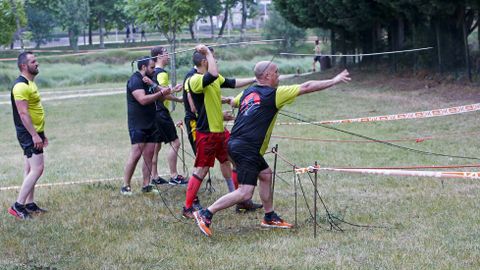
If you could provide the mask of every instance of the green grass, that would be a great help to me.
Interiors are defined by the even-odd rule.
[[[115,83],[127,81],[132,72],[131,61],[149,55],[149,50],[134,51],[114,50],[92,54],[76,56],[56,57],[49,56],[45,59],[39,54],[40,73],[35,80],[39,88],[52,88],[78,86],[89,84],[108,83]],[[251,76],[254,63],[261,60],[270,60],[277,53],[275,46],[263,45],[254,45],[245,47],[237,46],[215,48],[220,67],[224,76],[235,76],[244,77]],[[9,91],[13,82],[18,75],[18,70],[15,62],[0,62],[0,91]],[[288,59],[277,57],[275,59],[280,65],[281,73],[294,73],[298,70],[304,72],[311,67],[311,58]],[[180,75],[176,81],[180,82],[184,79],[182,74],[186,74],[192,65],[191,52],[186,52],[177,55],[177,71]],[[136,70],[136,63],[133,68]]]
[[[440,179],[327,173],[319,174],[319,190],[330,211],[352,223],[376,225],[386,228],[361,228],[341,225],[345,233],[330,231],[325,221],[325,211],[319,205],[320,225],[317,239],[313,238],[312,222],[302,195],[298,197],[298,227],[292,231],[259,229],[262,213],[237,214],[231,209],[219,212],[213,219],[213,238],[206,239],[191,221],[177,222],[158,195],[145,196],[139,193],[140,176],[138,168],[133,181],[134,196],[125,199],[119,192],[121,181],[37,189],[36,196],[39,204],[51,210],[48,214],[27,222],[15,221],[5,210],[17,197],[17,191],[0,191],[0,255],[0,269],[37,269],[41,268],[74,269],[287,269],[328,269],[335,268],[358,269],[478,269],[480,265],[480,218],[479,207],[480,186],[477,180],[444,180],[443,186]],[[122,178],[124,164],[130,148],[126,124],[125,95],[43,102],[47,116],[46,134],[50,139],[50,145],[46,150],[46,170],[39,183],[48,183],[117,177]],[[354,72],[352,83],[298,98],[294,104],[284,108],[287,113],[296,113],[314,120],[326,120],[407,112],[475,103],[478,99],[452,100],[437,90],[421,88],[400,91],[395,83],[383,83],[382,76]],[[423,155],[378,144],[327,143],[272,139],[270,146],[278,144],[280,153],[299,166],[311,165],[317,160],[321,166],[387,166],[465,164],[476,161]],[[426,119],[342,125],[336,127],[380,139],[391,139],[432,135],[452,135],[421,143],[403,142],[398,144],[428,151],[478,157],[478,135],[462,135],[478,131],[479,121],[478,112]],[[15,139],[10,106],[0,106],[1,144],[0,186],[20,185],[22,177],[22,154]],[[294,193],[292,173],[285,173],[276,181],[275,208],[287,221],[294,222]],[[279,135],[333,139],[357,139],[351,136],[319,127],[310,126],[277,126],[273,133]],[[161,194],[178,218],[185,195],[185,187],[161,187]],[[200,192],[201,201],[207,206],[227,191],[220,173],[216,167],[213,171],[214,194]],[[313,206],[313,188],[305,174],[301,178],[309,205]],[[285,82],[291,84],[328,75],[316,75]],[[279,159],[277,170],[281,172],[292,168]],[[164,147],[159,167],[162,173],[166,173]],[[173,115],[174,119],[181,119],[183,108],[179,105]],[[112,88],[118,85],[103,84],[85,88]],[[273,166],[273,154],[267,154],[266,160]],[[296,121],[280,115],[278,121]],[[193,160],[188,156],[187,163],[190,170]],[[234,94],[237,90],[227,90],[225,94]]]

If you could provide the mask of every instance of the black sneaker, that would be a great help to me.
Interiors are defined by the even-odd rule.
[[[262,208],[264,206],[261,204],[257,204],[250,200],[249,200],[242,203],[238,203],[236,206],[235,211],[238,213],[248,212],[252,211],[252,212]]]
[[[154,186],[149,184],[149,185],[142,187],[141,191],[145,194],[146,193],[158,193],[158,191],[155,187],[154,189]]]
[[[183,207],[182,214],[183,217],[186,218],[190,219],[194,219],[193,213],[194,211],[193,207],[187,208]]]
[[[186,185],[188,184],[188,180],[186,180],[182,175],[178,175],[174,178],[170,178],[169,184],[172,185]]]
[[[29,219],[33,218],[31,216],[25,208],[24,206],[19,206],[15,204],[14,204],[8,209],[8,213],[14,216],[18,219],[27,220],[25,219]]]
[[[156,185],[159,185],[168,184],[169,182],[161,177],[159,175],[158,177],[151,180],[151,184],[152,183]]]
[[[31,214],[42,214],[48,212],[48,210],[40,208],[36,203],[32,202],[25,205],[25,209]]]
[[[130,186],[123,186],[121,189],[121,194],[124,195],[129,196],[133,194]]]
[[[203,209],[202,205],[201,205],[199,200],[198,197],[194,199],[193,203],[192,208],[196,211]]]

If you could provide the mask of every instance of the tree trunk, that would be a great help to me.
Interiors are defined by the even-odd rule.
[[[331,29],[330,34],[331,50],[331,54],[334,55],[336,52],[336,45],[335,34],[335,30],[333,29]],[[332,66],[335,66],[336,62],[336,58],[335,56],[332,56]]]
[[[17,35],[20,42],[20,45],[22,52],[24,48],[23,38],[22,35],[22,31],[18,14],[16,5],[14,0],[10,0],[11,6],[12,6],[12,10],[15,16],[15,18],[17,30],[15,33]]]
[[[213,40],[214,36],[214,31],[213,16],[211,15],[209,16],[211,27],[211,37]]]
[[[93,23],[92,18],[89,18],[88,29],[88,43],[89,45],[93,45],[92,35],[92,31]]]
[[[189,30],[191,37],[192,40],[195,40],[195,34],[194,29],[195,19],[193,20],[189,23]]]
[[[176,40],[177,22],[176,19],[174,23],[174,27],[172,30],[172,38],[170,46],[171,48],[171,76],[170,80],[172,88],[173,87],[175,87],[177,82],[176,65],[176,53],[174,53],[176,50]],[[171,107],[173,112],[174,111],[176,106],[175,102],[171,102]]]
[[[247,2],[246,0],[242,0],[242,14],[241,31],[241,39],[242,41],[245,40],[246,33],[246,29],[247,13]]]
[[[103,31],[105,23],[104,19],[104,15],[102,14],[100,14],[99,23],[99,36],[100,42],[99,46],[101,49],[105,48],[104,41],[104,31]]]
[[[73,52],[78,52],[79,49],[78,44],[78,35],[73,29],[69,29],[68,32],[69,37],[69,41],[71,48],[75,51]]]
[[[465,63],[466,69],[470,83],[472,80],[472,75],[470,61],[470,55],[468,43],[468,39],[467,26],[468,28],[465,15],[465,9],[462,9],[461,16],[460,14],[462,21],[462,30],[464,44],[465,58]]]
[[[228,17],[229,11],[228,13],[229,7],[227,2],[225,5],[224,16],[223,18],[221,27],[219,31],[218,37],[222,37],[223,35],[224,29],[228,21]]]

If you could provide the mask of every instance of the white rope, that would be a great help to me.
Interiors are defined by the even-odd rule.
[[[302,56],[323,56],[338,57],[342,57],[342,56],[346,57],[351,56],[351,57],[360,56],[365,56],[382,55],[391,54],[404,53],[417,51],[430,50],[434,48],[432,47],[426,47],[422,48],[412,49],[407,50],[391,51],[381,52],[375,53],[355,54],[337,54],[339,55],[333,54],[319,54],[321,55],[315,54],[306,54],[286,53],[280,53],[280,55]]]

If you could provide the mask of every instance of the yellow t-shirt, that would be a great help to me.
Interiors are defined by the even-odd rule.
[[[45,123],[45,116],[43,107],[41,101],[37,86],[35,82],[27,80],[28,84],[24,82],[17,82],[14,86],[12,90],[14,100],[17,101],[22,100],[27,101],[28,105],[28,111],[32,121],[33,126],[37,132],[43,132]]]
[[[203,95],[203,99],[201,100],[194,101],[198,111],[197,130],[204,132],[224,132],[222,107],[221,98],[221,85],[225,82],[225,78],[219,74],[217,79],[203,88],[203,79],[204,75],[196,73],[188,79],[186,85],[189,86],[187,90],[195,94]]]
[[[169,77],[167,72],[161,72],[157,74],[157,81],[160,86],[164,87],[168,87],[169,85]],[[167,110],[169,110],[170,100],[165,99],[163,102],[164,105]]]

